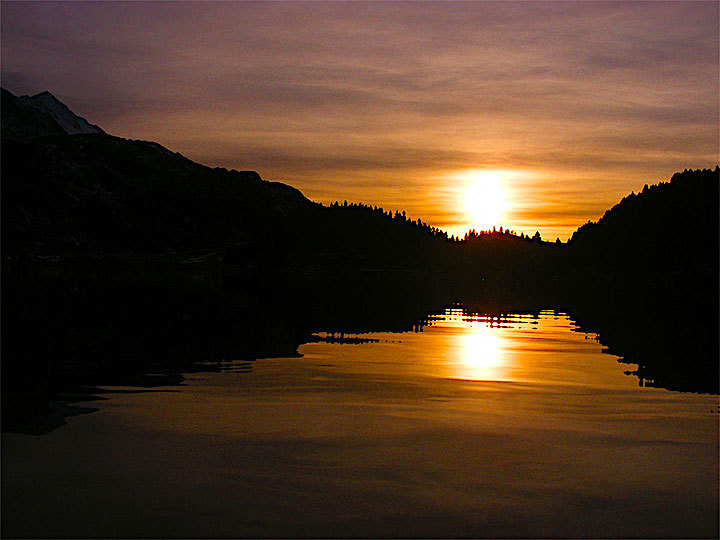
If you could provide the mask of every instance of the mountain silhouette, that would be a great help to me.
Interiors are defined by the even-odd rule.
[[[626,271],[651,272],[652,268],[678,272],[678,281],[683,279],[682,273],[709,272],[717,262],[717,250],[711,248],[718,245],[718,204],[720,167],[713,170],[687,170],[673,175],[670,181],[651,186],[646,185],[639,194],[632,193],[606,212],[598,222],[589,222],[578,229],[569,241],[574,258],[583,264],[602,268],[620,267]]]
[[[102,253],[148,253],[195,249],[245,241],[259,231],[272,231],[294,211],[315,205],[290,186],[263,181],[257,173],[212,169],[193,162],[155,143],[129,140],[99,132],[69,135],[52,116],[2,91],[3,149],[2,173],[3,205],[3,242],[5,252],[36,251]]]
[[[102,129],[95,125],[91,124],[83,118],[76,115],[63,103],[47,90],[33,96],[19,96],[17,99],[22,103],[38,110],[52,117],[65,132],[70,135],[92,133],[105,133]]]
[[[20,139],[28,139],[40,137],[55,136],[66,134],[65,130],[59,125],[55,119],[37,108],[27,106],[6,90],[0,88],[1,103],[0,101],[1,112],[0,116],[3,140]]]

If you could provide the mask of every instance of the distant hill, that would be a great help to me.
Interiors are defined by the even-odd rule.
[[[651,186],[645,185],[641,193],[628,195],[604,214],[598,222],[589,222],[578,229],[569,241],[574,257],[584,265],[592,265],[602,268],[620,266],[626,272],[630,270],[639,271],[707,271],[717,266],[719,233],[718,212],[720,167],[715,169],[689,170],[674,174],[670,181]]]
[[[674,174],[670,181],[651,186],[646,185],[640,193],[626,196],[597,222],[589,222],[578,229],[570,239],[567,252],[560,266],[567,279],[578,291],[575,296],[591,296],[596,293],[608,298],[621,297],[631,301],[642,297],[644,304],[663,303],[668,311],[701,310],[705,316],[717,317],[718,285],[718,267],[720,232],[719,204],[720,196],[720,166],[714,169],[690,170]]]

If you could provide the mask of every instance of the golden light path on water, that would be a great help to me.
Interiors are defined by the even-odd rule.
[[[328,340],[342,362],[336,366],[352,366],[352,370],[392,379],[414,377],[486,383],[500,382],[631,387],[638,384],[618,369],[616,360],[607,355],[599,355],[604,361],[590,360],[597,358],[603,347],[596,342],[597,335],[573,331],[579,328],[566,314],[552,311],[542,311],[538,313],[486,314],[469,313],[460,307],[453,307],[428,316],[425,324],[416,328],[416,332],[397,333],[387,332],[346,335],[351,341],[341,346],[336,340],[341,334],[317,333],[321,340]],[[317,343],[303,346],[300,351],[303,355],[328,346]],[[353,339],[368,340],[359,344],[353,344]],[[562,349],[562,363],[558,363],[558,353]]]
[[[415,349],[415,362],[433,366],[433,375],[450,379],[481,382],[540,382],[544,384],[630,386],[636,384],[618,369],[612,367],[616,362],[606,355],[602,366],[587,359],[598,354],[602,348],[597,342],[597,335],[577,332],[577,325],[564,313],[547,310],[538,313],[488,314],[470,313],[459,307],[453,307],[428,317],[427,325],[424,329],[423,349]],[[557,350],[563,350],[563,364],[558,364]]]
[[[470,318],[461,310],[447,310],[430,323],[435,327],[460,329],[461,333],[455,336],[456,343],[454,348],[457,352],[454,359],[448,359],[456,378],[470,380],[484,381],[503,380],[507,377],[506,351],[503,347],[503,338],[497,328],[493,328],[494,317],[480,317]]]
[[[463,378],[475,380],[495,380],[502,379],[504,371],[504,361],[499,337],[483,329],[476,329],[472,332],[463,336],[463,344],[464,354],[462,358],[463,366]]]
[[[565,314],[548,310],[533,314],[477,314],[455,307],[427,317],[414,331],[322,334],[299,348],[297,357],[227,360],[218,372],[187,374],[182,385],[139,392],[112,392],[92,404],[99,412],[77,416],[48,437],[3,434],[3,492],[9,518],[31,533],[21,537],[106,537],[110,530],[117,537],[476,537],[716,537],[718,508],[717,397],[642,387],[599,343]]]

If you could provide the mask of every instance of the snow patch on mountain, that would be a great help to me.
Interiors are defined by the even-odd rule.
[[[62,128],[68,135],[94,133],[105,133],[102,129],[94,124],[90,124],[87,120],[74,114],[69,108],[49,92],[45,91],[33,96],[19,96],[18,99],[23,103],[41,111],[52,117]]]

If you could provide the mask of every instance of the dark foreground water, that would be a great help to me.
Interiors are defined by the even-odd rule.
[[[568,316],[547,311],[534,315],[507,315],[500,319],[447,310],[418,332],[345,335],[320,334],[299,348],[300,357],[226,362],[222,371],[188,374],[183,385],[126,393],[107,387],[106,400],[84,404],[97,412],[69,418],[67,425],[42,436],[4,433],[2,443],[3,536],[102,537],[378,536],[567,537],[718,537],[718,396],[644,387],[590,335],[580,332]]]

